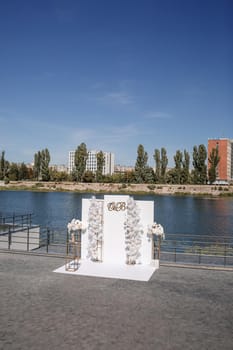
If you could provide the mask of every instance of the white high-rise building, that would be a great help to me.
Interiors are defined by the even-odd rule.
[[[103,175],[112,175],[114,172],[115,158],[113,153],[107,152],[103,152],[105,160],[105,163],[103,169]],[[91,170],[94,174],[97,170],[97,153],[100,151],[92,150],[88,152],[88,156],[86,164],[86,170]],[[75,165],[74,164],[75,151],[70,151],[69,154],[69,160],[68,165],[69,173],[72,173],[73,170]]]

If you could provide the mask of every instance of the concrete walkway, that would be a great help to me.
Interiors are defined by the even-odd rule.
[[[52,271],[65,263],[62,259],[33,256],[28,256],[5,253],[0,253],[0,349],[8,350],[21,349],[44,349],[113,350],[141,349],[146,350],[176,350],[233,349],[233,273],[231,272],[163,267],[156,271],[149,282],[143,282],[78,276],[55,273]]]

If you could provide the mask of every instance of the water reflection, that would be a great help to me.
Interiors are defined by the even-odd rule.
[[[155,196],[150,195],[146,196],[134,196],[135,199],[148,200],[154,200],[154,216],[155,220],[163,225],[166,233],[170,233],[217,235],[229,235],[233,236],[233,198],[204,198],[188,196]],[[65,232],[67,223],[73,218],[81,218],[81,213],[82,197],[90,198],[93,194],[85,194],[58,192],[51,193],[41,192],[11,191],[0,191],[0,212],[32,212],[35,214],[34,221],[42,226],[47,226],[55,228]],[[97,195],[97,198],[103,198],[103,195]]]
[[[190,196],[188,197],[166,197],[157,197],[155,200],[155,218],[158,218],[158,221],[164,224],[167,233],[186,233],[190,234],[223,235],[233,235],[233,200],[228,198],[228,199],[219,198],[214,200],[210,198],[199,198]]]

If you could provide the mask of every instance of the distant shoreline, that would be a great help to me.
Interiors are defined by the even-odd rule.
[[[233,185],[180,185],[158,184],[133,184],[111,183],[87,183],[65,182],[47,182],[25,181],[12,181],[8,184],[0,183],[0,190],[13,190],[47,192],[67,192],[90,193],[94,193],[139,194],[166,195],[188,195],[211,196],[233,196]]]

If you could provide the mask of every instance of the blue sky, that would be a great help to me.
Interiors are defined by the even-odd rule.
[[[134,165],[137,154],[137,147],[141,142],[149,155],[149,164],[153,165],[154,148],[166,147],[170,166],[174,166],[173,157],[177,150],[188,150],[191,154],[194,145],[207,144],[208,138],[233,137],[233,0],[63,0],[9,0],[0,2],[0,151],[5,150],[6,159],[15,162],[32,162],[36,152],[47,147],[51,155],[51,163],[64,164],[68,163],[68,152],[75,149],[82,142],[86,142],[87,148],[114,152],[117,164]]]

